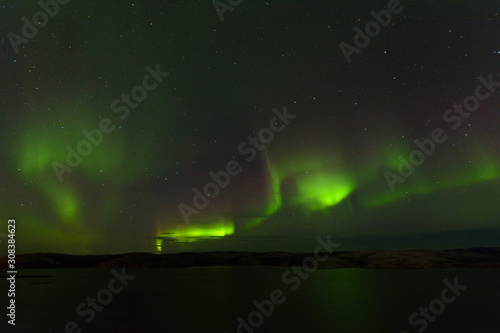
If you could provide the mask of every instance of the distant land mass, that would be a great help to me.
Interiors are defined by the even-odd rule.
[[[264,253],[252,252],[204,252],[198,253],[159,254],[147,253],[132,253],[109,255],[74,255],[50,253],[37,253],[20,255],[16,256],[16,269],[55,268],[115,268],[119,267],[134,268],[168,268],[214,266],[272,266],[289,267],[295,265],[301,265],[305,258],[314,256],[314,254],[303,253],[271,252]],[[385,269],[420,269],[443,268],[500,268],[500,247],[482,247],[478,248],[442,250],[380,250],[341,252],[333,252],[325,261],[318,261],[318,268],[325,269],[350,268]],[[7,269],[7,257],[1,257],[0,262],[0,268]]]

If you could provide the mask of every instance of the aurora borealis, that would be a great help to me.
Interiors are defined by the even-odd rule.
[[[318,236],[330,234],[344,249],[391,248],[437,248],[479,246],[500,246],[500,88],[496,88],[474,113],[462,118],[456,128],[443,120],[443,114],[475,91],[480,76],[500,82],[500,20],[498,7],[491,1],[426,2],[400,1],[404,9],[348,64],[338,44],[353,41],[354,29],[373,19],[369,12],[382,10],[388,1],[243,1],[221,20],[210,1],[70,1],[16,53],[7,36],[10,32],[21,34],[23,19],[41,10],[36,1],[8,1],[0,7],[2,31],[0,105],[2,190],[0,204],[3,219],[16,218],[18,253],[36,252],[91,253],[211,251],[223,250],[311,252]],[[442,128],[448,138],[393,192],[384,178],[385,171],[399,172],[401,155],[406,158],[417,148],[415,141],[431,137],[434,128]],[[223,170],[234,159],[242,169],[186,224],[178,204],[192,205],[194,188],[200,189],[213,180],[208,173]],[[60,181],[53,168],[54,160],[64,164],[70,147],[76,148],[86,138],[83,132],[98,128],[105,118],[115,127]],[[259,130],[283,124],[274,111],[285,109],[296,117],[257,150],[254,159],[242,153],[239,144],[251,137],[259,138]],[[125,99],[156,66],[168,74],[139,101]]]

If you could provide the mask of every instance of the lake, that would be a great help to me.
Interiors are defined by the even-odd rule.
[[[241,323],[239,332],[329,332],[354,333],[380,332],[389,333],[412,332],[495,333],[500,332],[500,269],[437,269],[421,270],[337,269],[295,273],[285,267],[202,267],[197,268],[163,269],[128,269],[124,272],[130,277],[125,287],[108,269],[44,269],[20,270],[16,282],[16,327],[7,324],[3,313],[2,332],[65,332],[65,325],[70,321],[68,332],[142,332],[237,332]],[[89,297],[96,298],[97,293],[103,302],[92,311],[90,305],[82,304]],[[461,286],[454,292],[444,283],[444,279]],[[42,275],[48,278],[21,278],[20,275]],[[6,281],[1,279],[2,294],[8,289]],[[426,316],[418,313],[420,307],[429,308]],[[408,319],[414,312],[413,327]],[[261,304],[260,311],[253,302]],[[6,303],[2,297],[2,309]],[[79,314],[76,309],[81,306]]]

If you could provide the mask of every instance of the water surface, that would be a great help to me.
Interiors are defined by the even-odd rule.
[[[25,270],[18,273],[51,276],[47,278],[17,278],[16,299],[17,309],[16,328],[7,327],[7,332],[63,332],[67,322],[74,321],[83,332],[237,332],[237,316],[246,319],[256,308],[252,301],[268,300],[272,291],[279,288],[283,293],[284,303],[275,306],[274,310],[254,332],[340,332],[344,333],[389,332],[416,332],[422,325],[412,326],[407,322],[410,315],[440,296],[445,285],[443,279],[453,281],[456,276],[460,284],[467,285],[467,289],[450,304],[446,304],[444,311],[428,324],[425,332],[482,333],[500,333],[500,270],[490,269],[374,270],[358,269],[317,270],[303,280],[292,273],[283,281],[282,276],[290,269],[277,267],[208,267],[198,268],[125,270],[135,277],[123,291],[113,296],[113,300],[100,311],[89,324],[84,321],[90,317],[76,314],[76,307],[90,297],[95,297],[100,290],[108,287],[108,283],[113,276],[109,269],[47,269]],[[6,281],[1,281],[2,289],[6,290]]]

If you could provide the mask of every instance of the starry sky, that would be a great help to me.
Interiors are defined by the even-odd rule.
[[[1,1],[0,166],[0,208],[3,220],[16,218],[17,252],[58,252],[80,254],[135,252],[179,252],[225,250],[311,252],[318,236],[330,235],[345,250],[407,248],[453,248],[475,246],[500,246],[499,204],[500,184],[500,86],[481,87],[483,97],[476,111],[461,115],[452,108],[474,94],[481,81],[500,82],[500,10],[496,1],[400,1],[399,12],[364,45],[346,59],[340,44],[354,46],[355,27],[365,32],[365,25],[387,6],[387,1],[243,1],[232,7],[223,0],[218,13],[212,1],[76,1],[58,5],[57,14],[32,16],[43,9],[34,1]],[[446,139],[429,155],[411,153],[419,148],[415,141],[428,142],[437,128]],[[220,175],[220,186],[210,186],[206,199],[196,198],[213,179],[209,172]],[[410,157],[417,157],[418,166],[405,177]],[[23,36],[24,16],[28,22],[38,21],[37,33],[25,27]],[[229,162],[234,173],[225,179]]]

